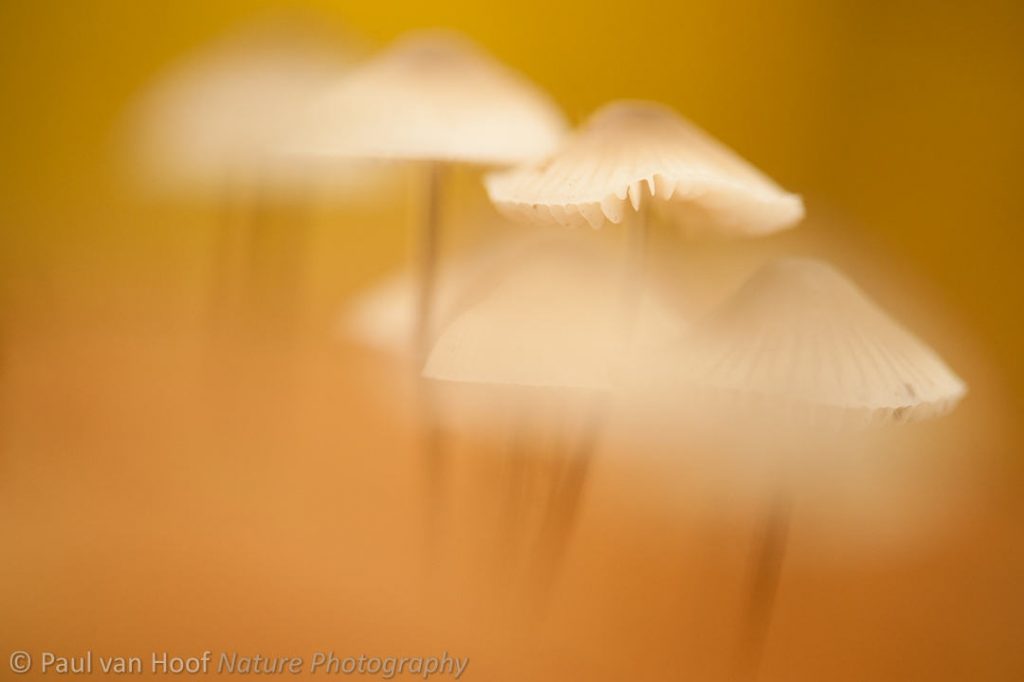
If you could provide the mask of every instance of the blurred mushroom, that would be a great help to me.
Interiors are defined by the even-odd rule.
[[[473,232],[488,233],[487,237],[454,253],[439,270],[429,337],[434,338],[465,308],[490,292],[508,272],[510,266],[523,258],[524,253],[551,239],[549,233],[518,226],[508,234],[500,233],[493,220],[481,225],[478,219],[472,226]],[[337,321],[336,331],[339,336],[349,338],[359,344],[393,356],[404,363],[410,360],[408,339],[413,335],[416,323],[417,284],[415,273],[406,268],[400,268],[383,276],[355,294],[344,306]]]
[[[448,31],[424,31],[405,36],[341,80],[310,108],[304,129],[288,145],[290,152],[314,156],[421,162],[426,196],[418,240],[419,293],[413,347],[421,363],[428,348],[439,245],[439,218],[444,170],[450,164],[501,165],[523,161],[549,152],[565,130],[564,118],[550,99],[518,73],[502,65],[464,37]]]
[[[275,144],[294,130],[310,100],[347,70],[354,56],[347,42],[313,22],[290,16],[264,20],[236,31],[172,65],[142,93],[129,112],[123,142],[133,181],[141,179],[147,186],[181,195],[222,194],[232,185],[259,184],[262,191],[289,191],[305,180],[272,151]]]
[[[354,55],[353,41],[304,16],[273,16],[239,29],[171,65],[131,105],[122,132],[119,149],[131,183],[174,199],[213,199],[222,205],[213,247],[211,316],[216,327],[257,305],[279,327],[294,316],[308,238],[308,218],[304,204],[310,190],[319,187],[335,194],[366,190],[377,182],[380,176],[342,166],[310,166],[278,155],[274,150],[283,138],[293,133],[310,101],[348,69]]]
[[[615,282],[606,272],[615,265],[614,258],[601,247],[576,236],[552,237],[523,251],[488,296],[453,318],[443,329],[430,354],[423,373],[425,377],[447,382],[608,392],[618,383],[629,359],[622,357]],[[669,311],[656,292],[645,290],[640,308],[638,348],[649,349],[673,340],[683,326],[680,316]]]
[[[548,97],[519,74],[498,62],[463,36],[447,31],[427,31],[408,34],[349,74],[309,108],[306,125],[288,146],[291,153],[313,156],[415,162],[423,169],[424,200],[417,238],[417,279],[415,315],[411,345],[417,379],[430,346],[440,251],[440,218],[445,170],[453,164],[497,165],[518,162],[549,152],[566,128],[562,115]],[[442,446],[433,401],[427,386],[421,382],[419,392],[427,482],[427,550],[432,551],[434,519],[440,512],[444,472]]]
[[[531,480],[549,478],[551,489],[534,492],[533,501],[543,501],[533,570],[542,601],[554,578],[578,513],[586,476],[611,394],[631,360],[623,355],[615,283],[606,274],[613,257],[581,235],[561,235],[529,249],[490,294],[454,318],[441,333],[430,354],[423,373],[426,378],[441,382],[452,392],[468,388],[468,403],[490,424],[500,420],[493,412],[512,417],[508,462],[510,491],[507,518],[523,517],[521,487]],[[670,312],[654,291],[643,291],[639,309],[634,349],[643,352],[677,337],[681,328],[680,317]],[[565,443],[553,442],[553,431],[574,431]],[[505,540],[510,544],[517,529],[509,522]],[[537,468],[552,469],[548,476],[539,475]]]
[[[885,313],[837,270],[819,261],[783,257],[764,266],[700,325],[695,325],[681,350],[673,377],[727,396],[727,400],[760,400],[759,406],[784,405],[801,428],[813,422],[826,427],[837,420],[843,425],[912,420],[938,416],[951,409],[964,394],[965,385],[934,352]]]
[[[676,367],[669,372],[670,381],[678,381],[688,390],[696,390],[691,399],[703,416],[725,417],[725,428],[732,428],[739,419],[749,428],[758,423],[771,429],[760,431],[762,446],[795,448],[824,435],[824,448],[839,428],[879,425],[938,416],[953,408],[966,391],[965,385],[932,350],[884,313],[842,274],[822,262],[786,257],[764,266],[702,323],[696,324],[673,358]],[[737,663],[740,680],[755,677],[770,622],[787,542],[792,503],[785,484],[780,485],[763,517],[755,555],[743,637]],[[711,405],[727,412],[708,412]]]
[[[629,235],[631,243],[624,289],[624,321],[628,331],[637,289],[642,288],[651,206],[656,204],[670,213],[686,230],[750,236],[766,234],[792,226],[804,216],[802,199],[781,189],[773,181],[665,105],[641,101],[616,101],[603,106],[553,154],[541,161],[487,176],[488,195],[497,206],[513,216],[544,222],[599,227],[607,221],[622,223],[630,208],[636,214]]]
[[[622,221],[629,207],[638,212],[647,201],[654,200],[673,210],[687,226],[731,234],[750,235],[766,234],[792,226],[804,216],[801,198],[788,193],[740,157],[663,104],[639,101],[615,101],[600,108],[558,151],[541,162],[489,175],[486,186],[493,202],[509,212],[529,218],[569,225],[589,224],[597,229],[607,220],[617,224]]]

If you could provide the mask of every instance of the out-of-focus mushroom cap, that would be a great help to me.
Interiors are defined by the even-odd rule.
[[[415,329],[418,281],[413,270],[406,268],[388,274],[357,293],[346,303],[337,322],[336,331],[339,336],[388,354],[405,357],[410,354]],[[436,338],[441,330],[461,311],[486,292],[523,250],[536,243],[536,236],[528,231],[516,232],[515,238],[497,238],[446,259],[438,272],[433,304],[431,338]]]
[[[750,277],[744,285],[703,322],[694,326],[687,342],[673,356],[677,365],[673,376],[682,378],[684,384],[716,392],[724,401],[756,402],[797,411],[812,411],[816,416],[848,422],[852,417],[867,422],[911,420],[937,416],[951,409],[964,394],[967,387],[933,351],[887,315],[844,276],[829,265],[809,259],[787,258],[773,261]]]
[[[729,234],[761,235],[792,226],[805,215],[801,198],[786,192],[738,155],[664,105],[637,101],[616,101],[601,108],[559,150],[542,162],[490,175],[486,181],[490,197],[498,207],[514,215],[563,224],[600,226],[607,220],[618,224],[630,206],[635,210],[649,197],[670,210],[685,227]]]
[[[310,100],[342,75],[353,58],[342,40],[308,22],[289,17],[250,25],[175,64],[138,98],[128,113],[122,143],[132,178],[160,191],[193,193],[222,192],[227,185],[255,182],[269,189],[307,182],[309,174],[273,154],[272,149],[298,123]]]
[[[640,349],[659,345],[680,335],[683,323],[650,289],[638,293],[637,307],[627,333],[620,282],[607,274],[616,267],[610,256],[574,241],[550,243],[527,254],[488,297],[465,310],[445,328],[431,352],[423,376],[444,381],[501,386],[539,387],[607,391],[621,382],[620,373],[631,369],[632,355]]]
[[[446,30],[411,33],[348,75],[310,108],[303,131],[288,145],[291,152],[319,156],[358,158],[465,162],[486,165],[516,163],[548,154],[564,135],[566,120],[550,98],[518,73],[500,63],[464,37]]]

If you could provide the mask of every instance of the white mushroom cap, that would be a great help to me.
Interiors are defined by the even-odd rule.
[[[323,32],[317,24],[287,18],[261,22],[230,35],[175,64],[138,98],[128,113],[122,142],[132,178],[163,191],[192,193],[225,191],[225,185],[256,181],[269,188],[305,181],[305,176],[270,153],[279,140],[298,124],[311,99],[342,75],[353,59],[337,36]]]
[[[744,399],[762,399],[765,403],[839,414],[857,412],[868,421],[902,421],[936,416],[950,410],[965,393],[966,386],[933,351],[888,316],[843,275],[827,264],[808,259],[784,258],[765,265],[703,323],[695,325],[676,362],[685,382]]]
[[[410,342],[415,332],[418,285],[414,270],[403,268],[382,277],[354,295],[343,308],[337,322],[337,335],[382,352],[403,358],[411,353]],[[440,268],[437,279],[430,337],[436,338],[442,329],[464,309],[486,293],[523,251],[536,246],[538,237],[527,230],[514,232],[514,237],[495,238],[445,259]],[[475,226],[484,233],[494,226],[483,223]]]
[[[374,58],[354,70],[310,108],[305,129],[288,147],[295,153],[352,158],[451,161],[489,165],[515,163],[541,156],[551,151],[566,131],[566,120],[550,98],[520,74],[504,66],[461,35],[445,31],[425,31],[405,36]]]
[[[587,224],[597,228],[607,220],[619,224],[627,208],[626,200],[637,211],[644,193],[682,214],[678,216],[687,226],[734,234],[760,235],[789,227],[802,219],[804,212],[801,197],[788,193],[732,151],[664,105],[637,101],[618,101],[603,106],[560,149],[543,162],[490,175],[486,181],[490,197],[497,206],[512,214],[564,224]]]
[[[423,375],[431,379],[472,384],[607,391],[618,384],[618,373],[631,370],[633,354],[678,337],[684,324],[651,289],[639,292],[629,346],[624,326],[623,300],[620,281],[607,275],[617,265],[611,256],[576,239],[553,240],[527,253],[489,295],[460,314],[444,329],[428,358]]]

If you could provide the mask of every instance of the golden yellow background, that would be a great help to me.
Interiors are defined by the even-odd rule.
[[[1016,262],[1021,250],[1020,225],[1024,211],[1020,166],[1024,142],[1024,22],[1022,5],[1012,0],[972,2],[749,2],[643,2],[607,5],[579,2],[198,2],[73,1],[3,2],[2,17],[3,185],[5,256],[25,268],[19,245],[49,241],[16,212],[42,199],[54,210],[95,198],[97,164],[104,158],[109,134],[126,99],[173,58],[234,26],[241,19],[284,8],[313,10],[369,41],[385,42],[407,28],[448,25],[465,31],[550,91],[576,121],[612,97],[643,97],[669,102],[752,159],[786,186],[809,196],[810,210],[838,211],[914,268],[921,268],[942,285],[944,295],[983,333],[1000,364],[1020,383],[1024,376],[1019,350],[1024,340]],[[61,216],[55,238],[79,239],[74,223]]]
[[[700,608],[716,609],[740,567],[745,529],[714,528],[696,536],[716,538],[710,564],[692,569],[690,547],[667,542],[677,531],[608,494],[628,471],[598,476],[595,510],[584,527],[572,585],[553,618],[565,632],[551,649],[495,625],[486,607],[458,601],[463,577],[455,569],[425,613],[399,598],[418,591],[408,549],[419,541],[404,519],[418,491],[412,474],[383,455],[413,450],[409,436],[352,386],[371,374],[367,358],[317,345],[286,372],[260,349],[241,349],[233,362],[210,371],[211,394],[197,403],[193,361],[201,343],[180,328],[197,320],[208,255],[209,206],[140,207],[112,176],[111,148],[126,105],[164,67],[248,19],[283,9],[305,9],[375,46],[414,26],[459,28],[548,90],[576,122],[609,98],[638,97],[669,102],[807,200],[811,231],[824,224],[842,225],[864,250],[933,284],[932,296],[917,302],[952,335],[929,339],[945,354],[969,345],[967,373],[979,398],[924,442],[952,444],[987,461],[980,502],[950,523],[946,542],[878,565],[819,568],[795,558],[798,593],[780,619],[781,638],[766,663],[765,679],[1017,680],[1024,673],[1019,426],[1024,380],[1020,228],[1024,219],[1024,4],[1012,1],[949,2],[796,0],[781,2],[353,2],[1,0],[0,5],[0,335],[4,345],[1,498],[0,655],[14,648],[105,648],[111,653],[241,646],[283,654],[342,645],[388,653],[395,649],[448,649],[475,658],[467,679],[644,679],[713,679],[725,647],[726,615],[680,651],[675,634],[697,609],[672,589],[678,579],[709,584]],[[338,255],[339,292],[353,288],[401,257],[401,240],[393,231],[346,230],[357,246]],[[378,458],[339,464],[340,454],[362,450]],[[935,480],[957,479],[946,457]],[[594,594],[613,595],[608,608]]]

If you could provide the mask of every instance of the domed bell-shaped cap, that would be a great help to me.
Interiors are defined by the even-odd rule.
[[[307,181],[307,174],[282,163],[274,152],[277,144],[294,130],[310,101],[348,69],[353,58],[351,45],[317,25],[290,16],[249,25],[173,65],[133,103],[126,118],[121,144],[131,178],[162,191],[177,193],[223,192],[226,186],[244,182],[259,182],[263,189],[293,188]]]
[[[769,263],[749,278],[741,288],[702,323],[696,323],[676,359],[676,376],[687,384],[723,392],[740,400],[752,398],[814,412],[823,411],[850,417],[855,413],[866,422],[905,421],[937,416],[951,409],[967,390],[963,381],[927,346],[893,320],[835,268],[815,260],[788,258]]]
[[[505,165],[535,158],[550,152],[564,134],[567,122],[552,100],[523,76],[500,63],[464,37],[448,31],[428,31],[409,34],[343,78],[310,108],[305,129],[289,145],[290,151],[315,155],[354,158],[465,162],[486,165]]]
[[[618,374],[631,369],[632,353],[641,353],[677,337],[684,324],[653,287],[638,294],[634,337],[628,347],[624,342],[622,304],[617,282],[606,274],[616,264],[611,255],[566,234],[563,239],[551,239],[529,250],[488,295],[456,316],[441,334],[428,359],[423,375],[431,379],[469,384],[605,391],[615,388]]]
[[[788,193],[729,149],[664,105],[639,101],[619,101],[603,106],[555,153],[542,162],[489,175],[486,182],[490,198],[500,208],[513,215],[570,225],[600,226],[607,220],[619,224],[628,209],[639,210],[641,199],[659,202],[688,228],[730,234],[761,235],[792,226],[805,215],[801,197]]]

